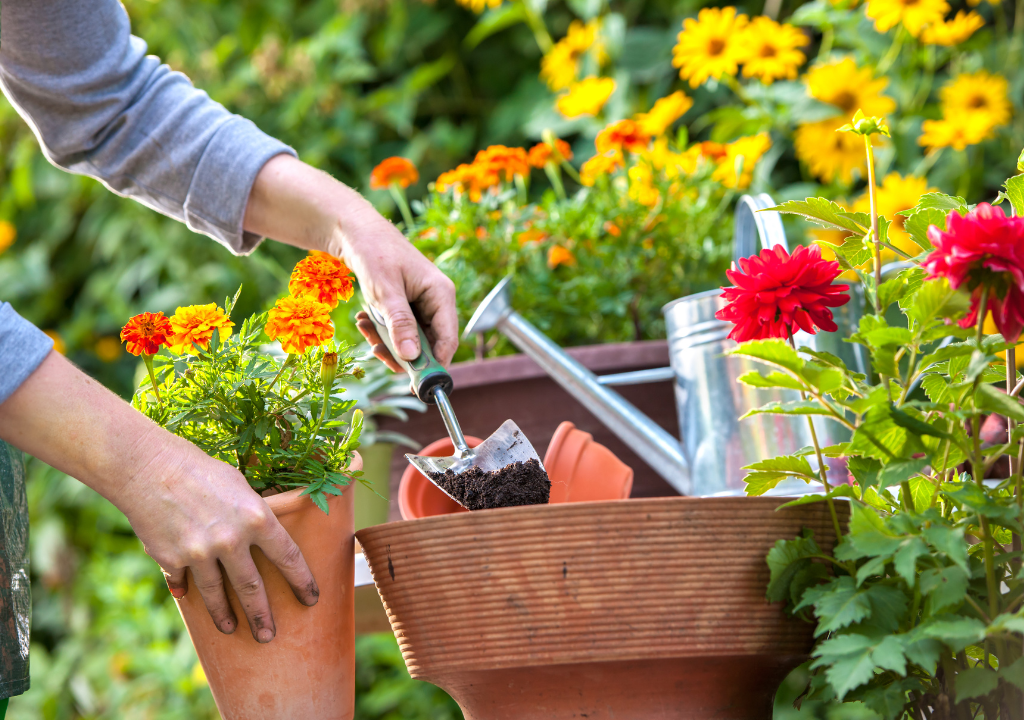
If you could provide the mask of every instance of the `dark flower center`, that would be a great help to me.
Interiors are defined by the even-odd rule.
[[[857,107],[857,97],[851,92],[845,90],[836,94],[833,100],[833,104],[839,107],[846,113],[853,112]]]
[[[721,55],[726,47],[725,41],[719,38],[712,38],[708,44],[708,54],[714,56]]]

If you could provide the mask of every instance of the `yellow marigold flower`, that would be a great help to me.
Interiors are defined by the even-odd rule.
[[[461,5],[469,9],[478,14],[484,12],[487,8],[496,9],[502,5],[503,0],[456,0]]]
[[[614,80],[610,78],[589,77],[570,86],[568,92],[560,96],[556,102],[557,109],[565,117],[572,118],[584,115],[597,115],[607,102],[615,90],[616,84]]]
[[[178,307],[174,315],[169,319],[172,334],[168,339],[167,345],[171,351],[177,354],[196,352],[194,345],[197,345],[204,350],[208,349],[214,330],[218,330],[221,340],[231,335],[234,324],[214,302],[206,305],[195,305],[184,307]]]
[[[572,252],[563,246],[558,245],[554,245],[548,250],[547,263],[551,270],[560,265],[576,265],[576,259]]]
[[[969,39],[976,31],[985,25],[985,19],[974,11],[967,13],[960,10],[953,19],[940,22],[925,28],[920,38],[925,44],[951,47],[962,43]]]
[[[65,342],[59,333],[55,330],[45,330],[44,332],[53,342],[53,349],[61,355],[65,355],[67,350]]]
[[[0,220],[0,253],[2,253],[12,245],[17,236],[17,231],[14,225],[8,221]]]
[[[540,76],[552,91],[559,91],[568,88],[578,77],[580,59],[597,41],[600,21],[596,19],[585,24],[575,19],[570,25],[566,37],[561,40],[542,58]]]
[[[742,32],[740,46],[737,52],[738,58],[743,64],[743,75],[760,79],[766,85],[780,79],[796,79],[798,69],[806,60],[805,54],[798,49],[809,44],[809,38],[798,28],[788,24],[781,24],[767,17],[761,16],[753,19]]]
[[[102,361],[108,363],[116,361],[122,354],[123,350],[120,343],[116,337],[106,336],[98,339],[95,344],[93,349],[98,358]]]
[[[268,319],[264,331],[271,340],[279,340],[284,351],[290,354],[303,354],[308,348],[322,345],[333,337],[334,329],[330,315],[331,307],[311,297],[300,297],[288,296],[280,298],[268,314]]]
[[[875,29],[883,34],[901,22],[913,37],[919,37],[925,28],[942,22],[950,7],[946,0],[868,0],[866,10],[867,17],[874,21]],[[866,115],[872,114],[865,110]]]
[[[835,62],[818,65],[810,69],[805,77],[808,94],[819,101],[836,106],[841,112],[844,119],[849,120],[859,108],[868,116],[884,116],[896,110],[896,101],[882,93],[889,83],[885,77],[873,79],[873,70],[869,67],[858,69],[853,59],[846,58]]]
[[[342,260],[324,252],[313,250],[309,255],[298,262],[292,271],[289,282],[289,293],[294,296],[310,296],[334,308],[342,301],[347,302],[354,294],[354,284],[348,267]]]
[[[889,229],[889,243],[913,256],[923,251],[910,237],[904,228],[905,217],[896,214],[916,206],[922,195],[932,192],[937,192],[937,188],[929,187],[926,177],[902,176],[898,173],[894,172],[889,174],[883,179],[881,187],[876,188],[876,208],[879,214],[887,219],[892,223]],[[859,212],[870,212],[870,198],[866,192],[854,203],[853,210]],[[889,255],[896,256],[892,252],[888,251]]]
[[[666,138],[661,137],[654,142],[649,150],[640,155],[655,170],[659,171],[668,179],[673,179],[681,175],[689,175],[695,172],[702,156],[699,145],[695,145],[683,153],[674,152],[670,149]]]
[[[748,187],[752,179],[753,171],[757,163],[763,155],[771,146],[771,141],[767,133],[761,133],[754,136],[743,137],[725,146],[726,153],[713,173],[712,178],[719,181],[725,186],[731,188],[744,189]]]
[[[635,121],[641,132],[652,137],[661,136],[681,117],[693,106],[693,100],[680,90],[656,101],[650,111],[636,115]]]
[[[645,163],[640,163],[629,168],[628,172],[629,182],[629,188],[628,193],[629,197],[638,203],[647,207],[654,207],[660,199],[660,193],[653,185],[653,173],[651,167]]]
[[[1009,123],[1012,113],[1012,107],[1008,95],[1008,80],[1001,75],[982,70],[974,73],[960,74],[943,86],[939,93],[944,117],[951,120],[960,121],[968,117],[977,117],[988,123],[989,131]]]
[[[794,145],[797,156],[807,167],[811,174],[823,182],[830,183],[838,179],[844,183],[852,183],[854,171],[858,171],[863,174],[866,169],[865,149],[862,138],[852,133],[837,132],[838,128],[845,123],[843,117],[811,123],[805,123],[798,126],[794,139]]]
[[[595,146],[598,153],[602,155],[611,152],[640,152],[648,147],[650,136],[642,130],[638,124],[632,120],[624,119],[606,126],[597,136],[595,140]]]
[[[964,150],[968,146],[978,144],[987,138],[992,130],[986,118],[976,115],[952,120],[948,119],[936,120],[925,120],[922,125],[922,134],[918,140],[918,144],[931,151],[946,147],[951,147],[956,150]]]
[[[742,50],[742,31],[748,20],[747,15],[737,14],[734,7],[706,8],[700,11],[696,20],[688,18],[683,21],[683,29],[678,36],[678,41],[673,50],[673,65],[680,69],[680,78],[689,81],[691,87],[696,88],[711,78],[718,80],[724,75],[735,76],[738,70],[739,56]]]
[[[204,305],[195,305],[176,308],[175,314],[168,319],[171,333],[167,338],[167,347],[175,353],[195,352],[194,344],[207,350],[214,330],[218,330],[222,340],[231,335],[234,325],[222,309],[214,303]]]
[[[581,183],[586,186],[593,186],[599,177],[613,172],[617,169],[622,166],[622,157],[620,153],[611,153],[607,155],[596,155],[585,162],[580,169],[580,173]]]

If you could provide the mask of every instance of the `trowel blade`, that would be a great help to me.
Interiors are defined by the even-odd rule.
[[[499,470],[513,463],[535,459],[543,466],[542,462],[532,445],[526,436],[512,420],[506,420],[501,426],[478,446],[470,450],[470,454],[464,457],[435,457],[406,454],[406,459],[433,483],[435,475],[444,474],[449,468],[458,474],[475,465],[485,472]]]

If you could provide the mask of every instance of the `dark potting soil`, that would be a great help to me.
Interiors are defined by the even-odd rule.
[[[433,480],[450,495],[470,510],[475,510],[548,503],[551,484],[547,474],[537,459],[532,458],[526,462],[519,461],[506,466],[500,470],[487,472],[477,467],[473,467],[461,473],[455,473],[451,469],[433,476]]]

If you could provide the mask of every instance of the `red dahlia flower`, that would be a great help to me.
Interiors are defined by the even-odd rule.
[[[964,285],[972,293],[971,312],[959,322],[964,328],[977,324],[982,289],[988,287],[987,309],[991,311],[997,328],[1007,342],[1016,343],[1024,328],[1024,218],[1006,216],[1001,208],[982,203],[963,217],[953,210],[947,217],[947,230],[943,231],[933,225],[929,228],[928,237],[934,248],[921,266],[929,272],[929,278],[946,278],[954,289]]]
[[[740,270],[727,270],[727,276],[736,286],[723,289],[723,297],[730,303],[715,314],[718,319],[734,322],[735,326],[729,337],[738,342],[755,339],[786,338],[800,329],[814,335],[816,328],[831,332],[837,329],[830,308],[844,305],[851,299],[845,293],[849,286],[832,284],[841,272],[838,262],[823,260],[819,248],[799,246],[791,256],[781,245],[769,250],[764,250],[757,256],[739,260]]]

